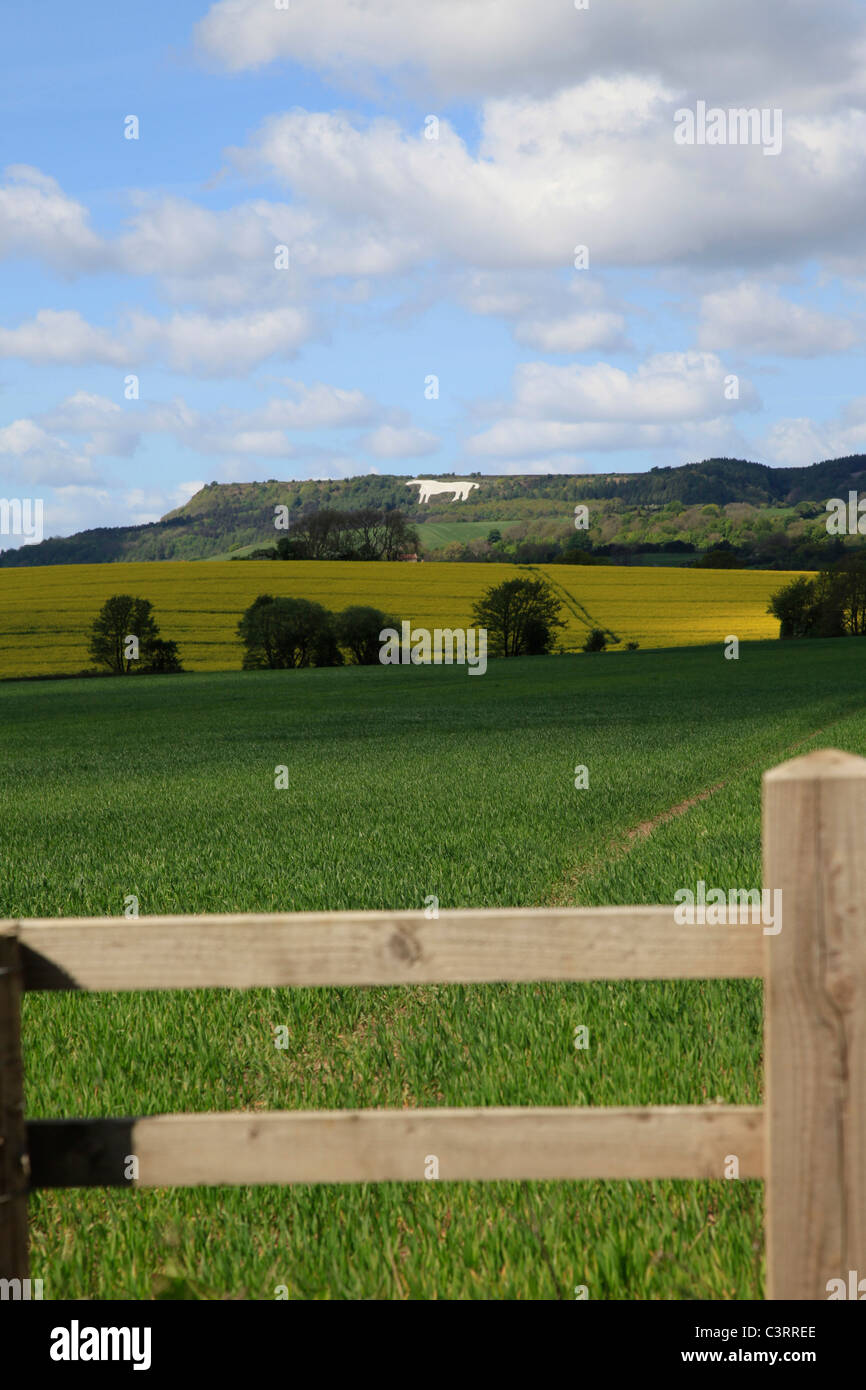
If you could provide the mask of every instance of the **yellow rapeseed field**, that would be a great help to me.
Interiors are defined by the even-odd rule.
[[[0,570],[0,677],[73,672],[88,668],[87,630],[104,601],[113,594],[126,593],[151,600],[162,637],[177,640],[187,670],[239,669],[243,652],[234,632],[242,611],[262,592],[311,598],[336,611],[353,603],[371,604],[425,628],[470,626],[472,602],[490,585],[531,572],[545,574],[564,599],[562,644],[571,650],[581,647],[588,625],[597,625],[646,647],[666,647],[718,642],[733,634],[744,640],[778,636],[778,623],[765,612],[769,596],[792,576],[781,572],[689,570],[680,568],[551,566],[522,568],[506,565],[450,563],[272,562],[205,562],[199,561],[60,566]]]

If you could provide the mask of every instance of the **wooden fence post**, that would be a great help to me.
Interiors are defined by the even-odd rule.
[[[15,923],[0,923],[0,1279],[27,1279],[29,1275],[27,1220],[27,1191],[29,1174],[26,1152],[26,1130],[23,1105],[23,1076],[20,1037],[21,978],[17,929]]]
[[[859,1279],[866,1295],[866,759],[833,750],[822,750],[795,759],[764,774],[764,889],[781,890],[781,932],[765,935],[765,1051],[767,1299],[807,1300],[855,1296]]]

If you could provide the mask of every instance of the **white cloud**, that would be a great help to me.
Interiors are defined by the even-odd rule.
[[[738,409],[756,408],[757,396],[749,382],[741,382],[738,401],[726,400],[726,371],[720,360],[712,354],[691,352],[656,354],[630,373],[603,362],[588,366],[576,364],[561,367],[539,362],[520,365],[514,374],[514,399],[501,420],[468,441],[467,452],[477,455],[516,457],[567,450],[657,448],[678,443],[698,424],[703,434],[730,430],[724,419]]]
[[[225,407],[200,412],[180,397],[168,402],[142,401],[121,404],[94,393],[76,392],[36,419],[22,418],[0,429],[0,474],[7,473],[37,482],[85,484],[96,480],[92,460],[102,457],[131,457],[145,438],[166,434],[184,448],[206,457],[236,460],[312,458],[322,468],[320,446],[291,442],[288,433],[332,429],[347,429],[380,424],[368,437],[381,457],[414,456],[439,443],[422,429],[390,427],[382,406],[360,390],[342,388],[319,382],[308,385],[290,378],[281,383],[285,394],[273,396],[254,410]],[[324,457],[338,461],[343,477],[359,466],[330,449]],[[79,440],[74,448],[67,436]]]
[[[143,315],[134,315],[132,319],[131,352],[141,360],[165,361],[171,367],[183,372],[217,376],[243,375],[269,357],[291,357],[312,334],[311,317],[304,311],[290,306],[270,311],[260,311],[224,318],[201,314],[176,314],[166,321]]]
[[[265,423],[287,429],[307,430],[321,428],[338,428],[370,424],[381,412],[381,408],[360,390],[340,388],[323,383],[315,383],[310,386],[287,378],[284,383],[288,393],[283,397],[272,398],[255,416]]]
[[[577,312],[563,318],[541,319],[530,319],[516,325],[515,335],[519,343],[550,353],[578,353],[594,350],[617,351],[627,345],[625,318],[621,315],[608,312]]]
[[[134,311],[114,333],[87,323],[77,311],[39,310],[35,318],[12,329],[0,329],[0,358],[22,358],[38,365],[101,363],[131,369],[153,362],[196,376],[242,376],[268,358],[291,358],[312,335],[315,328],[309,312],[290,306],[223,317],[199,313],[177,313],[164,320]]]
[[[719,358],[707,352],[660,353],[641,363],[633,374],[607,364],[555,366],[543,363],[522,364],[515,373],[515,400],[522,414],[542,419],[556,413],[557,418],[599,422],[659,422],[692,420],[716,413],[724,404],[725,369]],[[755,403],[755,395],[747,383],[741,383],[739,408]]]
[[[478,270],[454,274],[449,291],[471,312],[485,316],[499,316],[509,321],[516,340],[523,345],[554,353],[576,353],[588,351],[622,351],[630,348],[626,333],[626,317],[621,306],[608,303],[605,288],[599,280],[583,275],[569,279],[548,270],[510,272]]]
[[[819,460],[853,455],[866,452],[866,396],[851,399],[836,418],[822,423],[807,417],[778,419],[770,428],[764,441],[765,455],[777,465],[804,466]]]
[[[815,255],[853,262],[861,255],[866,223],[866,113],[852,106],[786,117],[783,156],[767,160],[759,147],[678,147],[673,141],[673,114],[683,94],[658,74],[587,75],[583,66],[578,81],[539,99],[523,94],[486,100],[479,110],[480,140],[473,150],[443,118],[435,141],[385,118],[355,122],[346,114],[295,110],[267,119],[246,147],[227,152],[237,167],[252,177],[275,176],[291,190],[291,201],[254,200],[217,212],[183,198],[140,195],[126,231],[104,243],[88,227],[86,211],[35,169],[0,188],[0,254],[35,254],[70,272],[86,266],[156,276],[169,300],[210,310],[217,320],[294,312],[300,318],[289,340],[310,336],[309,303],[325,281],[393,276],[430,264],[506,271],[557,270],[571,273],[575,245],[587,245],[593,266],[773,266]],[[524,341],[544,341],[543,314],[527,302]],[[183,333],[195,340],[195,324],[181,325],[168,337],[184,364]],[[291,270],[275,269],[275,246],[289,246]],[[500,288],[501,312],[508,313],[506,289]],[[213,349],[218,362],[234,357]],[[575,341],[586,339],[575,323]]]
[[[764,446],[766,454],[776,465],[793,466],[804,466],[821,459],[831,457],[833,453],[827,431],[808,418],[790,419],[776,421],[767,434]]]
[[[197,411],[180,398],[168,403],[145,404],[138,413],[143,433],[168,433],[180,443],[200,454],[223,456],[261,455],[268,457],[294,457],[298,451],[286,437],[285,431],[306,431],[320,429],[338,429],[368,424],[381,414],[381,408],[361,391],[341,389],[320,382],[308,387],[298,382],[286,381],[286,395],[272,397],[254,410],[242,410],[226,407],[205,412]]]
[[[65,364],[100,363],[120,366],[129,361],[127,349],[113,338],[107,330],[90,325],[77,311],[58,311],[44,309],[37,312],[36,317],[14,329],[0,329],[0,357],[22,359],[38,364]]]
[[[67,434],[89,436],[81,451],[88,457],[115,456],[131,457],[137,449],[141,438],[143,417],[131,406],[124,407],[108,398],[87,392],[76,392],[40,418],[40,424],[52,432],[61,436]]]
[[[676,429],[666,425],[631,425],[612,423],[574,423],[563,421],[528,420],[515,417],[507,417],[468,441],[467,453],[477,456],[522,458],[533,454],[577,449],[602,451],[657,448],[675,443],[677,436]]]
[[[43,421],[53,430],[81,433],[120,423],[126,412],[120,404],[105,397],[92,393],[80,391],[67,398],[59,405],[42,417]]]
[[[735,287],[706,294],[701,301],[701,319],[698,337],[699,346],[709,349],[739,349],[751,355],[776,355],[807,357],[848,350],[860,337],[852,322],[802,306],[783,298],[777,291],[753,282],[745,282]]]
[[[79,203],[65,195],[55,179],[30,166],[14,165],[5,169],[6,184],[0,186],[0,256],[14,255],[44,259],[49,265],[67,272],[97,268],[107,255],[105,245],[89,226],[87,210]]]
[[[118,239],[118,253],[129,273],[185,277],[236,271],[238,264],[263,264],[272,283],[276,276],[288,277],[275,267],[275,246],[294,243],[310,234],[314,224],[310,214],[292,205],[257,200],[214,212],[177,196],[162,197],[138,195],[139,208],[130,219],[128,230]]]
[[[0,473],[29,485],[82,483],[96,480],[96,473],[90,460],[82,454],[75,453],[65,441],[53,435],[32,419],[21,418],[0,429]]]
[[[490,268],[571,268],[575,246],[584,245],[607,266],[772,264],[817,252],[842,254],[861,244],[866,225],[866,114],[851,109],[829,120],[805,117],[786,126],[783,158],[767,159],[759,147],[678,146],[673,141],[675,93],[655,78],[592,78],[546,99],[513,98],[488,101],[481,112],[481,141],[474,155],[445,119],[434,142],[419,130],[408,134],[392,119],[377,119],[362,125],[341,114],[297,110],[266,120],[248,148],[231,154],[248,173],[271,171],[315,209],[327,241],[330,228],[350,226],[362,242],[381,235],[383,209],[387,209],[389,244],[402,244],[404,258]],[[829,205],[840,212],[828,221]]]
[[[200,452],[246,456],[250,455],[265,458],[286,458],[293,457],[296,451],[281,430],[239,430],[233,433],[213,431],[202,437]]]
[[[317,0],[315,6],[291,3],[286,11],[259,0],[219,0],[195,28],[196,41],[204,56],[232,71],[256,68],[282,57],[330,72],[347,81],[376,71],[410,78],[412,91],[473,96],[510,91],[550,92],[588,71],[652,73],[675,85],[694,86],[712,98],[721,91],[737,102],[748,94],[809,95],[814,102],[863,89],[861,14],[845,0],[828,0],[819,8],[804,0],[763,0],[759,13],[751,0],[729,0],[723,8],[707,3],[679,4],[672,0],[619,0],[615,7],[594,3],[584,12],[561,0],[367,0]]]

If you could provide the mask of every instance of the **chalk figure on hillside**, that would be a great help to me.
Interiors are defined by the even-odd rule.
[[[480,487],[478,483],[459,479],[448,481],[440,481],[425,479],[414,479],[406,483],[406,486],[419,486],[419,503],[424,504],[429,501],[431,497],[449,493],[453,494],[452,501],[461,500],[468,500],[471,489]]]

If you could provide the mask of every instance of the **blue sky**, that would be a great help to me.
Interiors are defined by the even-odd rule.
[[[634,471],[721,454],[795,466],[866,449],[863,340],[866,275],[866,11],[850,1],[766,0],[756,16],[751,0],[716,5],[613,0],[580,11],[560,0],[329,0],[223,0],[219,4],[154,2],[139,10],[90,2],[70,7],[15,4],[4,11],[0,97],[0,496],[44,498],[46,534],[156,519],[208,481],[398,474]],[[702,101],[725,116],[736,107],[780,112],[781,150],[769,154],[751,126],[721,122],[724,143],[677,145],[674,114]],[[574,268],[575,246],[588,246],[589,268]],[[289,269],[275,267],[276,246],[288,246]],[[138,117],[138,139],[124,138],[126,117]]]

